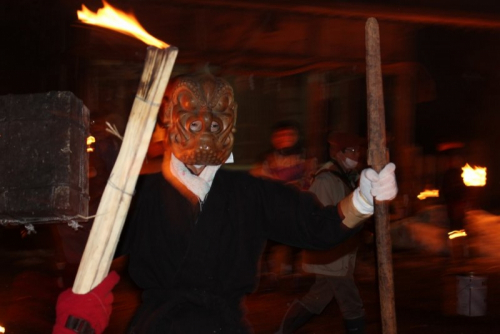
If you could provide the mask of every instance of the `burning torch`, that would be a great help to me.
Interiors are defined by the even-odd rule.
[[[107,276],[127,214],[135,187],[157,118],[158,111],[175,62],[178,51],[177,47],[172,47],[148,34],[133,15],[118,10],[103,1],[104,6],[95,13],[82,5],[82,10],[77,13],[80,20],[85,23],[112,29],[137,38],[148,44],[144,67],[135,99],[131,111],[123,139],[123,143],[100,202],[72,290],[78,294],[85,294],[94,288]]]

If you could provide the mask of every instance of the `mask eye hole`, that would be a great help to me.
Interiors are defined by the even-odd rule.
[[[192,132],[197,132],[201,131],[202,127],[202,122],[200,121],[195,121],[191,123],[190,122],[189,129]]]
[[[221,128],[219,123],[218,123],[214,121],[211,124],[210,132],[211,131],[213,133],[219,133]]]

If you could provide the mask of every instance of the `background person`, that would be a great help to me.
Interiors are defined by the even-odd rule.
[[[270,139],[272,146],[271,152],[266,153],[262,161],[251,170],[251,174],[256,176],[278,180],[286,184],[292,185],[302,190],[308,190],[316,164],[315,159],[307,159],[306,152],[301,139],[299,126],[296,121],[288,120],[283,120],[273,125]],[[268,240],[262,257],[261,274],[261,291],[265,292],[273,290],[278,287],[278,279],[288,275],[293,275],[292,284],[298,288],[300,285],[300,278],[302,271],[300,267],[301,261],[301,249],[296,247],[291,246]]]
[[[302,326],[315,315],[321,314],[328,304],[335,298],[341,310],[347,333],[365,333],[365,323],[363,303],[353,277],[357,251],[360,240],[359,233],[340,245],[325,251],[304,251],[303,260],[303,268],[306,272],[316,274],[315,282],[306,295],[299,300],[294,301],[285,315],[278,333],[292,333]],[[350,133],[333,133],[328,136],[330,160],[319,169],[309,190],[315,194],[323,205],[336,205],[355,190],[359,179],[359,175],[356,169],[359,161],[361,148],[361,140],[357,135]]]
[[[466,213],[470,208],[470,195],[468,187],[466,186],[462,177],[463,172],[462,167],[466,166],[466,161],[458,151],[452,149],[447,152],[448,161],[447,168],[443,175],[440,190],[440,194],[443,198],[446,206],[449,225],[449,232],[464,230],[464,225]],[[467,237],[459,237],[449,240],[451,260],[461,261],[468,256]]]

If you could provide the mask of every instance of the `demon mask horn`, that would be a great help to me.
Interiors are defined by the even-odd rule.
[[[219,165],[224,163],[230,155],[233,147],[237,108],[232,87],[224,79],[216,77],[210,74],[183,75],[174,78],[167,87],[163,109],[161,116],[163,124],[167,127],[166,143],[171,149],[176,158],[188,165]]]

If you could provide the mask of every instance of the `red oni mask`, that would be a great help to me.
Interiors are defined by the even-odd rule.
[[[171,81],[166,92],[166,101],[163,113],[163,118],[168,133],[165,139],[168,143],[177,159],[188,165],[219,165],[224,163],[231,153],[234,141],[233,135],[236,118],[237,105],[234,99],[232,87],[224,80],[208,74],[188,75],[180,76]]]

